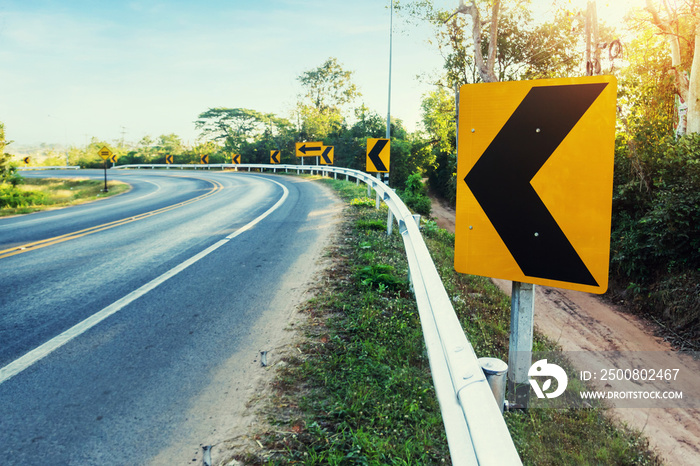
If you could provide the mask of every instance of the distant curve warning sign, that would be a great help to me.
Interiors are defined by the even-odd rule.
[[[99,151],[99,155],[102,159],[106,161],[107,160],[112,156],[112,151],[111,153],[110,149],[105,146],[103,146]]]

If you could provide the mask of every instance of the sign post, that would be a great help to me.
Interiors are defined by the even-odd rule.
[[[104,175],[104,192],[108,192],[107,181],[107,160],[111,158],[112,157],[112,153],[108,147],[104,146],[100,149],[99,154],[102,159],[103,159]]]
[[[513,406],[527,407],[529,402],[530,385],[528,379],[528,372],[531,365],[531,357],[534,331],[535,291],[536,285],[528,283],[513,281],[511,296],[511,322],[509,343],[507,389],[509,394],[508,401]]]
[[[531,362],[535,284],[558,287],[594,293],[605,293],[608,283],[616,106],[616,79],[611,76],[589,77],[463,85],[460,90],[455,253],[455,268],[458,272],[510,280],[513,284],[508,382],[510,392],[509,401],[526,407],[529,390],[528,372]]]

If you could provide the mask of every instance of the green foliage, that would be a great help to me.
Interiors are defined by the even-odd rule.
[[[4,123],[0,122],[0,184],[8,184],[12,187],[16,186],[21,182],[22,178],[17,169],[17,165],[12,160],[12,156],[4,152],[5,147],[12,142],[5,139]]]
[[[431,213],[431,201],[427,194],[427,189],[423,183],[421,173],[414,173],[408,177],[405,184],[406,188],[403,190],[397,190],[397,192],[403,201],[412,211],[428,217]]]
[[[395,269],[393,266],[381,264],[371,264],[359,268],[356,273],[358,279],[362,286],[379,289],[382,291],[389,289],[399,289],[405,286],[406,282],[395,275]],[[380,231],[384,229],[383,227]]]
[[[336,58],[330,57],[320,67],[304,72],[297,78],[304,89],[304,96],[309,103],[323,114],[338,112],[342,106],[352,101],[361,95],[352,81],[353,72],[344,70]]]
[[[618,137],[615,164],[615,182],[613,194],[613,225],[611,239],[611,266],[612,282],[626,291],[613,290],[617,295],[630,298],[629,304],[664,321],[674,333],[683,333],[684,338],[696,345],[700,343],[700,295],[693,281],[700,273],[700,135],[694,134],[676,140],[667,133],[656,134],[640,123],[634,136]]]
[[[22,190],[17,187],[10,184],[0,183],[0,208],[4,209],[7,208],[21,208],[31,206],[44,204],[48,198],[43,193],[39,192],[27,191]]]
[[[386,222],[379,220],[369,220],[359,219],[356,224],[358,229],[371,230],[378,230],[376,231],[386,230]]]
[[[367,197],[357,197],[359,198],[354,198],[350,201],[350,205],[354,207],[374,207],[376,203],[374,199]]]
[[[700,135],[690,135],[675,141],[668,137],[655,146],[657,153],[645,154],[638,152],[625,151],[623,147],[618,151],[616,159],[618,178],[614,193],[614,206],[613,251],[612,264],[616,270],[634,282],[649,283],[657,274],[678,269],[700,269],[700,236],[697,229],[700,224]]]
[[[63,207],[97,199],[106,196],[116,195],[129,189],[127,184],[115,181],[108,181],[109,193],[102,192],[104,185],[103,181],[77,178],[68,179],[48,178],[28,178],[16,187],[6,184],[0,184],[0,215],[14,215],[43,210],[47,208]]]
[[[13,187],[17,186],[21,182],[22,178],[17,169],[17,165],[13,162],[10,154],[4,153],[0,153],[0,183],[9,185]]]

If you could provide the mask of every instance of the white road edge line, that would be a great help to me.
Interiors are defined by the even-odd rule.
[[[266,179],[280,186],[283,190],[283,195],[273,206],[255,219],[221,240],[170,270],[89,317],[48,341],[5,366],[0,369],[0,384],[28,368],[51,353],[131,303],[225,244],[239,235],[255,226],[282,205],[287,199],[289,192],[285,186],[275,180]]]

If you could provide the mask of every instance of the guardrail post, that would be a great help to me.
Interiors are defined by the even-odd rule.
[[[503,414],[505,403],[506,379],[506,374],[508,370],[508,365],[503,361],[497,358],[487,357],[478,358],[478,361],[482,369],[493,394],[500,409]]]
[[[387,236],[391,236],[393,229],[393,214],[391,210],[391,209],[388,210],[387,223]]]

